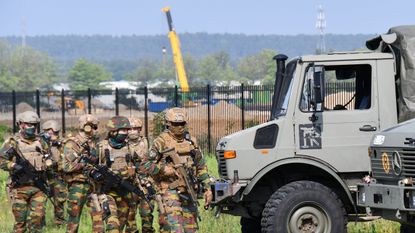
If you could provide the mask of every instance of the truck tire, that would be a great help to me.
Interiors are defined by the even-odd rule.
[[[261,233],[261,219],[259,218],[249,218],[241,217],[240,223],[241,225],[241,232],[244,233]]]
[[[313,232],[318,233],[343,233],[347,232],[347,222],[346,213],[343,204],[334,192],[327,187],[319,183],[311,181],[296,181],[283,186],[274,193],[267,202],[262,214],[261,226],[264,233],[309,233]]]
[[[415,231],[415,227],[413,225],[401,224],[400,231],[400,233],[414,233]]]

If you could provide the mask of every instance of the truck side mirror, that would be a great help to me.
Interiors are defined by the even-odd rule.
[[[316,66],[314,67],[313,80],[313,96],[312,96],[314,104],[314,111],[323,111],[324,101],[324,95],[325,97],[324,90],[324,67],[320,66]]]

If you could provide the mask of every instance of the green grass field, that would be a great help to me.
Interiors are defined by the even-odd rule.
[[[200,212],[202,220],[199,224],[200,229],[199,232],[208,233],[214,232],[215,233],[235,233],[240,231],[239,217],[227,215],[222,215],[218,218],[214,218],[214,211],[207,211],[200,207]],[[12,232],[14,220],[11,210],[11,206],[7,198],[5,190],[5,183],[8,175],[6,172],[0,171],[0,206],[2,210],[0,213],[0,233]],[[378,221],[363,223],[349,223],[348,227],[349,233],[390,233],[399,232],[399,224],[393,222],[382,220],[376,220]],[[56,233],[65,232],[65,228],[56,228],[53,221],[53,212],[50,202],[47,206],[46,224],[45,233]],[[80,232],[91,232],[91,221],[88,208],[86,206],[81,217]],[[210,173],[217,176],[217,166],[216,159],[212,156],[207,156],[207,161],[210,171]],[[155,227],[158,229],[157,221],[155,221]]]

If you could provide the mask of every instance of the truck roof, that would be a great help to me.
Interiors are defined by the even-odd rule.
[[[358,60],[389,59],[393,59],[393,55],[389,53],[384,53],[368,51],[349,51],[345,52],[338,52],[325,54],[317,55],[309,55],[301,56],[300,60],[308,62],[319,61],[333,61],[354,60]]]

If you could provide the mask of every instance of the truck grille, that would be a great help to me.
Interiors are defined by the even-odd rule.
[[[376,149],[376,157],[373,155],[371,159],[371,164],[373,173],[373,177],[379,180],[397,180],[403,177],[410,177],[415,178],[415,149],[409,148],[382,148],[380,149]],[[398,153],[400,157],[401,161],[401,172],[396,172],[396,167],[393,154]]]
[[[218,168],[219,174],[222,178],[227,178],[228,174],[227,172],[226,161],[224,158],[224,151],[222,150],[217,150],[216,152],[218,164]]]

